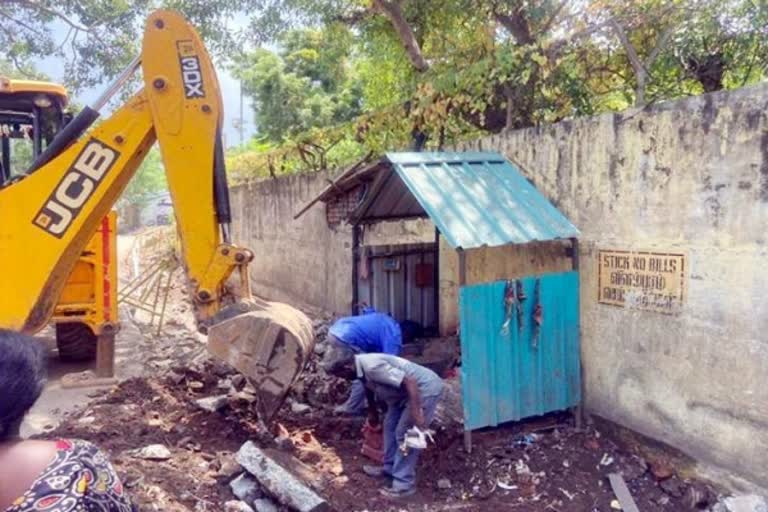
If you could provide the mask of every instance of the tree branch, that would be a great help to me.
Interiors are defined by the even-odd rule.
[[[520,45],[528,45],[534,42],[526,19],[520,15],[510,15],[497,12],[494,12],[494,16],[499,23],[513,36]]]
[[[72,27],[80,31],[86,32],[90,32],[91,28],[80,24],[70,19],[68,16],[61,12],[47,7],[34,0],[3,0],[7,3],[13,3],[25,7],[38,10],[55,17]]]
[[[419,44],[411,27],[405,18],[398,0],[373,0],[374,6],[388,18],[398,34],[401,42],[404,46],[407,54],[412,64],[417,71],[423,72],[429,69],[429,65],[426,61],[423,55]]]
[[[631,66],[635,74],[636,80],[636,95],[635,102],[636,106],[644,106],[645,102],[645,85],[647,77],[647,72],[634,47],[623,28],[613,16],[610,21],[612,27],[617,37],[626,51]]]
[[[667,42],[671,36],[674,32],[676,27],[670,25],[663,33],[656,45],[651,52],[645,62],[645,66],[646,70],[651,67],[651,66],[656,59],[660,53],[665,47]]]

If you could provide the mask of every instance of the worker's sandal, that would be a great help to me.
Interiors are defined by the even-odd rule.
[[[383,466],[369,465],[362,465],[362,472],[371,477],[378,478],[391,478],[391,475],[384,470]]]
[[[385,497],[392,499],[400,499],[412,496],[416,493],[416,488],[414,487],[407,489],[400,490],[388,487],[379,490],[380,494]]]

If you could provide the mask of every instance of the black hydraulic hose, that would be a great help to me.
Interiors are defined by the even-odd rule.
[[[31,173],[38,169],[53,159],[66,149],[80,137],[99,117],[99,112],[89,107],[85,107],[78,115],[59,132],[53,140],[39,156],[35,160],[27,173]]]
[[[224,153],[220,127],[217,127],[216,138],[214,152],[214,202],[217,220],[219,224],[230,224],[232,219],[229,192],[227,180]]]

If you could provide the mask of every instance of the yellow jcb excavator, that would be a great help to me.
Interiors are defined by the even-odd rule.
[[[114,258],[114,248],[103,246],[115,224],[111,209],[152,145],[157,141],[165,167],[180,239],[188,290],[193,300],[198,328],[208,335],[208,349],[251,379],[259,394],[259,408],[263,418],[271,417],[302,370],[315,342],[311,322],[304,314],[288,305],[263,301],[251,296],[248,264],[255,258],[250,250],[233,244],[230,238],[231,216],[221,134],[223,110],[219,85],[211,60],[195,29],[178,13],[161,9],[147,19],[141,53],[96,102],[68,121],[62,113],[67,93],[57,86],[0,80],[0,111],[7,136],[3,137],[0,184],[0,327],[35,334],[53,320],[58,325],[60,348],[73,338],[72,326],[85,326],[97,341],[97,376],[110,377],[113,371],[114,335],[118,326],[114,313],[114,265],[93,256]],[[141,66],[144,87],[108,118],[95,125],[102,108]],[[12,146],[22,133],[33,142],[34,163],[22,172],[14,168]],[[88,281],[105,284],[91,284],[90,292],[101,304],[98,315],[77,304],[76,287]]]

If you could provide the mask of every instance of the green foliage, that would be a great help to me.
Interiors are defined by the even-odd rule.
[[[66,72],[66,83],[69,89],[75,92],[100,84],[118,74],[139,53],[146,18],[156,8],[170,8],[182,12],[199,31],[211,52],[217,57],[225,57],[243,46],[246,34],[234,23],[249,19],[244,13],[260,12],[263,0],[33,0],[1,0],[0,5],[0,58],[9,61],[22,76],[31,76],[30,65],[36,59],[54,57],[60,59]]]
[[[337,25],[332,25],[321,31],[305,29],[286,32],[280,41],[280,48],[277,52],[261,49],[246,53],[236,58],[233,67],[233,74],[241,80],[244,92],[253,98],[255,107],[255,118],[259,135],[272,142],[282,142],[295,135],[313,128],[333,125],[351,119],[360,113],[361,86],[353,79],[348,60],[351,54],[352,34],[347,28]]]
[[[158,193],[168,190],[167,182],[160,152],[157,146],[153,146],[146,156],[136,173],[125,190],[119,202],[119,207],[128,204],[132,205],[145,206],[150,199]]]
[[[255,102],[262,134],[269,136],[271,146],[241,153],[231,161],[239,179],[342,165],[367,154],[411,147],[416,134],[430,148],[439,148],[463,138],[630,107],[638,101],[642,104],[743,85],[765,79],[768,63],[768,7],[765,2],[750,0],[617,0],[499,2],[492,0],[362,0],[342,3],[329,0],[274,0],[250,29],[282,49],[263,66],[263,83],[274,80],[268,102]],[[343,54],[353,72],[343,76],[360,86],[360,117],[335,125],[330,108],[315,95],[313,82],[288,79],[289,75],[323,77],[316,65],[321,54],[301,34],[322,33],[341,22],[348,24],[356,36]],[[415,47],[428,64],[426,71],[415,68],[399,23],[409,26]],[[317,27],[317,31],[297,30],[291,19]],[[262,116],[268,116],[275,130],[263,124]]]

